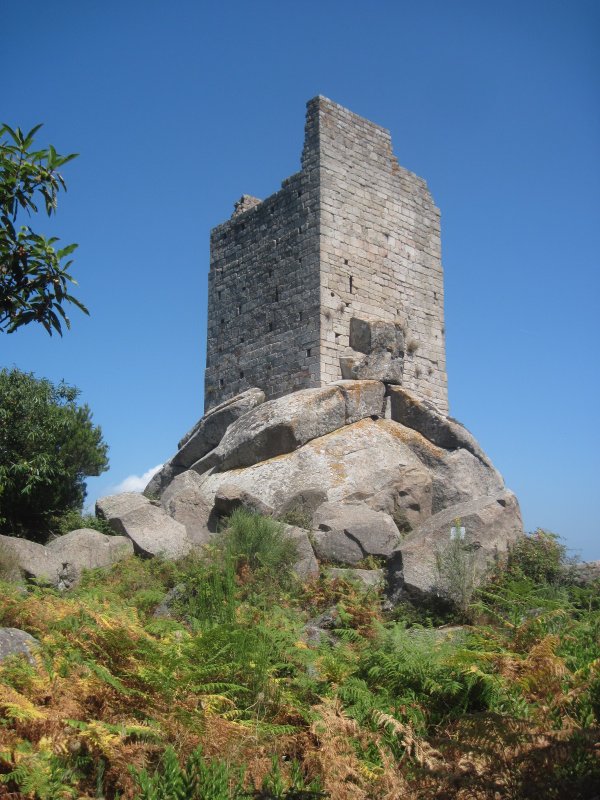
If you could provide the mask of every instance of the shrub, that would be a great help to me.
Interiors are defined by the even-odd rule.
[[[0,531],[40,541],[45,539],[50,531],[52,518],[81,509],[86,495],[85,476],[100,474],[108,468],[107,445],[103,442],[101,429],[94,425],[87,405],[77,406],[78,389],[61,382],[57,387],[46,379],[40,379],[16,369],[0,371]]]
[[[82,514],[79,510],[71,509],[58,516],[51,518],[49,525],[53,534],[61,536],[74,530],[85,528],[92,529],[108,535],[114,535],[114,532],[107,520],[99,518],[91,514]]]
[[[236,582],[233,564],[231,558],[225,558],[219,563],[199,562],[187,570],[179,592],[174,604],[178,614],[186,619],[194,619],[202,625],[208,624],[212,625],[227,623],[231,623],[235,620],[236,598]]]
[[[538,528],[536,531],[517,540],[509,552],[507,564],[507,571],[513,575],[526,577],[538,583],[558,583],[565,573],[565,565],[566,547],[561,544],[558,535]]]
[[[223,534],[222,544],[225,554],[233,559],[237,571],[246,566],[252,571],[260,570],[275,575],[289,571],[297,557],[297,548],[293,540],[286,536],[280,523],[273,519],[241,508],[235,510],[229,518]]]

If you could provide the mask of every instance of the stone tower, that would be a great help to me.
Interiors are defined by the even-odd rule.
[[[402,368],[401,383],[419,397],[431,402],[445,415],[448,411],[440,231],[440,215],[423,180],[400,166],[393,153],[389,131],[320,96],[308,101],[301,171],[286,179],[279,191],[262,201],[243,195],[231,219],[212,230],[209,287],[207,363],[205,385],[205,410],[249,388],[260,387],[270,399],[304,388],[322,386],[342,378],[342,364],[348,370],[358,345],[351,338],[351,319],[392,323],[400,333]]]

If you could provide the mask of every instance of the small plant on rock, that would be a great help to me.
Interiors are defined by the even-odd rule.
[[[232,513],[222,534],[222,546],[224,553],[234,560],[237,572],[245,566],[252,571],[260,570],[277,575],[290,570],[297,557],[297,548],[293,540],[286,536],[280,523],[272,518],[262,516],[239,507]]]
[[[312,515],[309,508],[300,503],[294,505],[282,514],[278,519],[282,523],[308,530],[312,529]]]
[[[466,613],[471,601],[476,586],[477,576],[475,553],[473,545],[468,542],[464,526],[462,526],[460,518],[456,518],[451,528],[450,539],[443,545],[438,548],[435,555],[438,575],[440,593],[454,604],[461,612]]]

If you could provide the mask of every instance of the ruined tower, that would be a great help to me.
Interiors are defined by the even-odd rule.
[[[281,190],[262,201],[244,195],[230,220],[212,229],[209,286],[207,363],[205,385],[205,410],[249,388],[261,387],[270,399],[304,388],[326,385],[342,377],[341,362],[351,356],[350,331],[352,318],[396,323],[404,341],[402,384],[446,414],[448,410],[440,233],[440,216],[424,180],[400,166],[393,153],[389,131],[320,96],[308,101],[301,171],[284,180]]]

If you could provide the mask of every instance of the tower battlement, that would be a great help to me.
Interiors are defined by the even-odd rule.
[[[342,377],[340,361],[352,356],[349,325],[353,318],[392,322],[404,332],[403,385],[444,412],[448,412],[439,213],[424,180],[400,166],[394,155],[389,131],[320,96],[308,101],[301,171],[284,180],[280,191],[261,201],[245,194],[237,204],[233,217],[212,230],[209,281],[208,332],[205,402],[206,410],[252,386],[262,388],[270,399],[304,388],[326,385]]]

